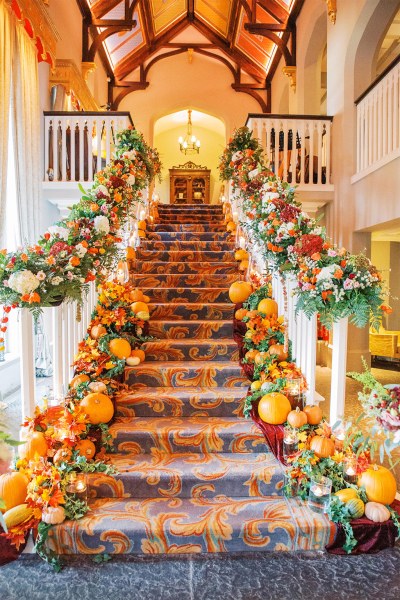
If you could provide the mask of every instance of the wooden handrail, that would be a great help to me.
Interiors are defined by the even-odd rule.
[[[395,58],[381,74],[370,84],[367,88],[355,101],[355,105],[357,105],[381,82],[386,76],[400,61],[400,55]]]
[[[317,115],[305,115],[289,114],[255,113],[249,113],[245,123],[246,127],[250,119],[257,118],[281,119],[284,120],[322,120],[333,121],[333,116]]]
[[[53,117],[59,116],[66,117],[75,115],[77,117],[93,116],[100,117],[104,116],[107,117],[120,117],[124,116],[128,118],[132,126],[134,125],[131,115],[129,111],[43,111],[43,115]]]

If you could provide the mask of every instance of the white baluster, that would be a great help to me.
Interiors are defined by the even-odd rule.
[[[341,320],[333,325],[333,339],[332,360],[331,385],[330,420],[332,424],[344,415],[345,403],[346,373],[347,347],[348,325],[348,319],[346,318]]]
[[[33,417],[35,406],[35,341],[33,327],[33,320],[31,312],[25,308],[19,310],[19,337],[20,359],[21,398],[22,417]]]

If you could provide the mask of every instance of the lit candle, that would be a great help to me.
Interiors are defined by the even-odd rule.
[[[313,486],[312,491],[316,497],[322,497],[323,493],[324,493],[322,489],[318,486]]]
[[[142,209],[140,212],[140,220],[145,220],[146,216],[146,211]]]
[[[126,261],[119,261],[117,267],[116,278],[118,282],[118,283],[123,284],[128,282],[129,280],[129,272],[128,267]]]

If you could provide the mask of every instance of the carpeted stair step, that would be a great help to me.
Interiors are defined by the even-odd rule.
[[[170,251],[160,251],[146,250],[142,247],[139,247],[136,251],[137,260],[150,261],[192,262],[221,262],[219,261],[235,263],[234,254],[232,251]]]
[[[151,321],[149,331],[151,335],[159,339],[191,339],[194,345],[198,339],[216,339],[232,337],[233,333],[233,323],[230,321],[225,321],[221,320],[215,321],[206,320],[202,321],[178,321],[173,320],[169,321]]]
[[[160,288],[151,290],[147,293],[151,296],[151,302],[159,302],[164,303],[168,302],[173,303],[201,303],[205,302],[214,303],[229,303],[229,287],[222,287],[220,288]]]
[[[326,516],[311,512],[303,501],[297,498],[287,500],[282,496],[251,498],[231,498],[227,496],[208,498],[199,494],[195,498],[187,499],[165,498],[141,499],[98,499],[90,502],[90,510],[80,521],[66,521],[51,528],[46,543],[47,548],[59,555],[68,554],[154,554],[213,553],[219,552],[290,551],[323,550],[334,538],[336,529]]]
[[[201,232],[163,232],[149,232],[145,241],[143,238],[142,243],[149,241],[196,241],[217,242],[230,241],[231,234],[228,232],[223,233]],[[207,245],[203,248],[207,251]]]
[[[143,385],[135,389],[120,392],[116,400],[116,416],[132,417],[171,416],[183,417],[192,416],[242,416],[242,405],[247,393],[247,386],[230,388],[206,387],[182,387],[178,388],[168,387],[147,387]]]
[[[230,320],[233,318],[234,308],[232,304],[212,303],[199,303],[183,304],[161,303],[159,304],[149,304],[149,307],[152,321],[159,320],[174,320],[178,321],[187,320],[193,321],[202,320]]]
[[[283,481],[283,469],[271,452],[241,454],[223,453],[200,454],[196,453],[179,453],[169,454],[155,451],[150,454],[128,456],[112,454],[108,456],[109,462],[118,470],[118,475],[114,476],[97,473],[88,476],[88,498],[160,498],[164,497],[188,498],[195,497],[199,492],[209,499],[221,495],[235,497],[254,497],[282,495]]]
[[[189,212],[185,213],[177,213],[161,214],[157,220],[158,224],[170,223],[172,222],[184,224],[185,223],[219,223],[217,224],[224,223],[224,219],[222,215],[218,213],[213,214],[211,213],[194,214]]]
[[[237,345],[230,337],[226,339],[220,339],[196,340],[195,344],[190,340],[173,340],[168,339],[149,342],[145,343],[142,347],[146,354],[146,362],[173,361],[231,361],[235,362],[239,361],[239,353]]]
[[[225,241],[185,240],[169,240],[152,242],[152,241],[143,240],[141,246],[146,250],[150,249],[154,251],[211,251],[229,251],[234,252],[235,246],[234,242],[225,240]]]
[[[131,282],[134,286],[138,286],[142,289],[164,287],[164,288],[179,287],[197,287],[228,287],[239,278],[237,273],[217,274],[154,274],[150,275],[144,274],[135,274],[131,275]]]
[[[167,224],[158,224],[148,225],[147,230],[150,232],[183,232],[181,233],[190,232],[225,232],[226,228],[224,224],[213,224],[185,223],[187,224],[173,223],[174,222]]]
[[[161,215],[162,212],[176,212],[180,213],[181,211],[188,212],[192,211],[197,212],[212,212],[223,213],[223,209],[222,205],[218,204],[193,204],[187,203],[189,204],[174,205],[176,204],[158,204],[158,211]]]
[[[235,417],[224,417],[197,416],[184,418],[172,417],[140,417],[136,418],[128,417],[118,417],[108,430],[113,437],[113,447],[116,452],[124,454],[142,454],[149,453],[154,449],[160,452],[168,453],[183,452],[210,453],[214,452],[231,453],[241,453],[264,452],[268,451],[264,436],[259,429],[252,421]]]
[[[143,384],[147,386],[159,387],[169,386],[174,387],[197,386],[222,387],[239,387],[244,385],[248,385],[248,381],[243,375],[242,369],[237,361],[207,361],[205,365],[202,361],[185,360],[185,362],[179,361],[175,361],[145,362],[135,367],[127,367],[125,370],[125,382],[132,388]]]
[[[166,274],[198,274],[202,273],[207,274],[215,274],[238,273],[237,263],[229,262],[189,262],[184,261],[176,262],[149,261],[135,260],[132,267],[135,272],[143,274],[147,273]]]

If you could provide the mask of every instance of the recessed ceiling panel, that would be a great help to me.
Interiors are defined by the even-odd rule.
[[[154,25],[154,30],[156,35],[160,33],[164,29],[168,27],[181,17],[185,15],[187,11],[187,7],[186,0],[147,0],[150,1]]]
[[[145,41],[143,33],[142,20],[140,13],[137,10],[132,18],[136,21],[136,26],[129,31],[121,31],[112,35],[105,40],[104,45],[113,67],[114,67],[128,55],[133,53],[144,45]],[[116,6],[107,16],[108,19],[114,19],[118,18],[117,13],[119,6]],[[104,29],[99,28],[99,32]]]
[[[249,22],[245,12],[242,8],[240,16],[239,26],[235,42],[236,47],[248,57],[248,59],[255,63],[262,68],[267,70],[276,49],[275,45],[269,38],[259,35],[251,34],[245,30],[244,25]],[[257,23],[274,24],[278,24],[278,21],[273,18],[270,14],[258,6],[256,16]]]
[[[195,14],[205,21],[205,22],[224,36],[227,36],[230,16],[232,7],[232,0],[195,0]]]

